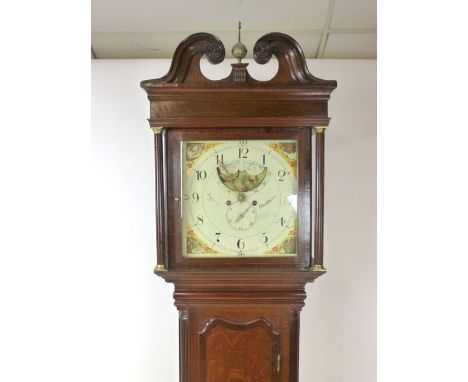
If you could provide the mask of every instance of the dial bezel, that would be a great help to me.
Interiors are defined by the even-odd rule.
[[[309,127],[275,129],[267,128],[235,128],[228,130],[220,130],[203,128],[199,129],[170,129],[167,133],[167,151],[171,160],[168,164],[168,183],[167,193],[168,239],[169,263],[170,269],[194,268],[231,267],[255,267],[306,268],[310,266],[311,241],[311,139],[311,132]],[[183,257],[182,232],[183,219],[181,214],[182,198],[182,190],[181,141],[221,141],[223,140],[294,140],[298,142],[297,153],[299,159],[297,170],[298,183],[297,196],[297,231],[298,235],[297,250],[297,256],[289,257],[262,256],[254,257],[217,257],[205,258]]]

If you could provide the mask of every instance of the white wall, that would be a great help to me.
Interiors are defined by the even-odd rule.
[[[102,276],[102,284],[95,286],[102,304],[94,312],[96,325],[101,327],[101,336],[90,347],[95,355],[102,354],[96,361],[104,364],[107,373],[101,379],[116,382],[178,382],[178,315],[172,299],[173,287],[151,273],[155,264],[153,134],[148,127],[149,104],[145,92],[138,86],[141,80],[160,77],[167,72],[171,60],[92,60],[92,139],[94,187],[94,214],[92,223],[96,262],[107,263],[108,274]],[[309,70],[318,77],[338,80],[338,87],[332,94],[329,109],[332,122],[326,133],[325,245],[324,258],[328,273],[307,287],[308,298],[301,316],[300,382],[374,382],[376,378],[376,61],[358,60],[308,60]],[[269,66],[250,65],[252,76],[261,79],[271,78],[275,66],[272,62]],[[217,66],[204,65],[204,72],[218,79],[228,72],[230,67],[227,61]]]

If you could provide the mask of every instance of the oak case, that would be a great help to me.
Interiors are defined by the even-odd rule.
[[[227,78],[217,81],[208,80],[202,74],[198,63],[203,55],[214,65],[224,60],[224,46],[217,37],[206,33],[196,33],[183,41],[177,48],[168,74],[161,78],[141,82],[150,102],[150,125],[154,132],[155,158],[157,275],[174,284],[174,298],[179,314],[180,382],[294,382],[298,381],[299,315],[305,299],[305,285],[325,273],[323,265],[324,151],[324,134],[329,122],[327,104],[336,82],[317,78],[309,73],[301,48],[293,38],[280,33],[270,33],[260,38],[253,49],[255,61],[263,65],[274,55],[278,60],[278,72],[272,80],[263,82],[251,78],[245,63],[232,64],[232,72]],[[180,205],[181,201],[180,144],[182,140],[207,141],[225,139],[289,139],[298,141],[298,257],[232,258],[189,258],[182,256]],[[315,159],[315,173],[312,179],[312,155]],[[310,142],[315,133],[315,146]]]

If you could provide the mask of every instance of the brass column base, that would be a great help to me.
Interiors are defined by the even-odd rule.
[[[309,267],[310,271],[316,272],[320,272],[324,273],[328,271],[321,265],[317,264],[315,265],[313,265],[310,269]]]
[[[154,269],[155,274],[157,272],[164,272],[168,271],[168,270],[165,265],[157,265]]]

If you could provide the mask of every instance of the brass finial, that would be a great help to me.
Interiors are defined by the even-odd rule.
[[[238,41],[233,47],[231,51],[233,55],[238,61],[238,63],[241,63],[241,60],[245,57],[247,53],[247,49],[245,45],[241,42],[241,23],[239,20],[238,31]]]

